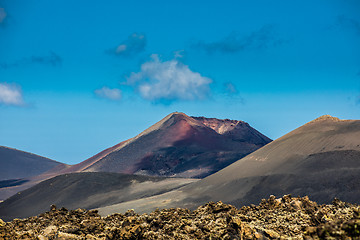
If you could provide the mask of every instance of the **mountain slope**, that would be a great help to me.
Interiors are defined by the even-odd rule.
[[[33,176],[38,175],[56,167],[63,165],[62,163],[43,157],[30,153],[2,146],[0,146],[0,181],[3,180],[16,179],[25,178]]]
[[[163,207],[185,206],[192,208],[209,201],[222,201],[239,206],[245,204],[258,203],[262,198],[266,198],[271,194],[279,196],[289,193],[302,196],[308,195],[316,201],[321,203],[330,202],[336,197],[348,202],[359,203],[360,195],[360,120],[341,120],[328,116],[323,116],[289,133],[254,152],[216,173],[200,181],[177,190],[147,199],[141,199],[134,201],[106,207],[99,211],[104,214],[115,211],[120,211],[129,206],[142,206],[134,210],[141,212],[154,209],[155,205],[151,203],[169,202],[160,206]]]
[[[8,187],[0,189],[0,200],[5,199],[20,191],[24,190],[33,186],[44,180],[63,174],[79,172],[115,172],[120,173],[170,177],[201,178],[221,169],[271,141],[271,140],[254,129],[244,122],[233,120],[225,120],[190,117],[182,113],[172,113],[160,121],[133,138],[129,139],[109,148],[78,164],[71,166],[60,165],[42,174],[27,178],[23,181],[10,182]]]
[[[182,113],[172,113],[137,136],[105,150],[101,153],[69,169],[74,172],[84,171],[85,172],[120,172],[130,174],[137,174],[159,176],[184,177],[192,177],[201,178],[209,175],[221,169],[262,146],[272,141],[254,129],[244,122],[232,120],[225,120],[190,117]]]
[[[48,210],[50,205],[53,204],[71,209],[84,208],[89,209],[151,196],[172,190],[196,181],[195,179],[167,178],[131,175],[116,173],[101,173],[74,173],[62,175],[44,181],[31,188],[19,193],[0,203],[0,218],[7,221],[16,218],[22,218],[36,215]]]

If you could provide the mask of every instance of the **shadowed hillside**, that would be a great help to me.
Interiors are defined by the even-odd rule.
[[[182,113],[172,113],[157,123],[135,137],[106,150],[83,162],[68,169],[74,172],[82,171],[99,172],[97,171],[110,172],[120,172],[130,174],[138,174],[154,176],[161,176],[202,178],[211,174],[221,169],[270,142],[271,140],[254,129],[250,127],[247,123],[241,121],[229,120],[210,119],[202,117],[190,117]]]
[[[203,178],[221,169],[270,142],[271,140],[254,129],[249,124],[242,121],[199,117],[190,117],[183,113],[175,113],[171,114],[133,138],[124,141],[109,148],[78,164],[72,166],[60,165],[44,173],[18,181],[11,182],[7,188],[0,188],[0,199],[5,199],[20,191],[27,189],[44,180],[63,174],[78,172],[112,172],[153,176],[193,178]]]
[[[302,196],[307,195],[320,203],[329,203],[335,197],[354,203],[359,203],[360,191],[360,120],[341,120],[328,116],[323,116],[287,134],[214,174],[204,179],[175,191],[152,197],[100,208],[100,213],[107,214],[114,212],[123,211],[132,206],[139,212],[146,212],[155,209],[156,205],[164,208],[169,207],[184,206],[192,209],[209,201],[222,201],[239,206],[246,204],[258,203],[263,198],[271,194],[282,195],[289,193]]]
[[[130,175],[117,173],[73,173],[58,176],[42,182],[31,188],[18,193],[0,204],[0,218],[6,220],[10,220],[14,218],[22,218],[36,215],[47,210],[52,203],[72,209],[80,208],[85,208],[90,209],[142,198],[164,193],[198,180],[193,179],[169,178]]]
[[[6,147],[0,146],[0,181],[4,180],[25,178],[41,174],[57,166],[62,165],[66,165],[59,162],[43,157],[30,153]]]

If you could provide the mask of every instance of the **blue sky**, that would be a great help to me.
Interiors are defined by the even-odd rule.
[[[323,114],[329,114],[344,119],[360,119],[360,2],[356,0],[282,1],[125,1],[12,0],[0,0],[0,145],[11,147],[31,152],[70,164],[80,162],[102,150],[139,133],[171,112],[180,111],[190,115],[244,120],[263,133],[274,139]]]

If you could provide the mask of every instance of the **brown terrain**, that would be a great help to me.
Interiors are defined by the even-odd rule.
[[[205,118],[192,118],[176,113],[168,116],[138,136],[100,154],[81,166],[83,172],[62,175],[43,182],[6,200],[0,204],[0,217],[8,221],[16,217],[25,217],[38,214],[52,203],[74,209],[80,207],[94,210],[77,210],[57,209],[53,206],[50,212],[26,219],[0,223],[0,236],[6,239],[29,238],[51,239],[56,237],[74,239],[245,239],[360,239],[360,210],[358,205],[360,197],[360,120],[342,120],[327,115],[316,119],[298,128],[217,172],[199,180],[179,178],[171,178],[129,175],[118,173],[90,172],[97,167],[103,168],[107,162],[111,167],[113,153],[115,157],[121,149],[131,150],[132,143],[139,149],[152,142],[145,137],[151,136],[159,142],[170,135],[161,135],[162,131],[173,132],[176,140],[172,145],[179,146],[178,136],[190,136],[195,146],[206,146],[212,144],[209,150],[218,149],[222,142],[220,135],[242,144],[241,134],[254,136],[252,145],[262,136],[250,131],[239,130],[234,125],[247,124],[228,120],[221,121]],[[155,173],[154,169],[141,158],[135,164],[138,168],[123,163],[124,169],[132,169],[133,173]],[[209,129],[213,132],[207,135],[210,139],[203,138],[202,132],[208,133]],[[181,173],[177,167],[172,168],[168,167],[173,173]],[[272,194],[284,197],[276,199]],[[308,197],[290,197],[295,196],[310,196],[311,202]],[[150,162],[157,162],[151,158]]]
[[[25,219],[15,219],[10,222],[4,222],[0,219],[0,239],[7,239],[141,239],[360,239],[360,209],[358,205],[349,204],[336,199],[329,205],[319,205],[307,197],[297,198],[286,195],[281,198],[271,196],[267,199],[263,199],[259,205],[244,206],[238,209],[233,206],[219,202],[215,203],[211,202],[199,207],[193,211],[181,208],[173,208],[160,210],[140,215],[131,210],[123,214],[117,214],[101,217],[96,210],[89,210],[79,209],[70,211],[65,208],[57,209],[55,205],[51,206],[50,211]]]
[[[271,140],[257,131],[244,122],[235,120],[221,120],[213,118],[195,117],[190,117],[183,113],[174,112],[133,138],[107,149],[91,158],[71,167],[68,171],[75,172],[113,172],[154,176],[180,177],[193,178],[202,178],[211,174],[227,166],[246,155],[265,145],[271,141]]]
[[[183,113],[174,112],[133,138],[129,139],[109,148],[82,162],[73,166],[61,165],[42,174],[22,179],[17,184],[9,185],[0,189],[0,200],[3,200],[19,192],[29,188],[44,180],[63,174],[79,172],[111,172],[142,175],[187,178],[202,178],[216,172],[270,142],[271,140],[257,131],[243,121],[198,117],[190,117]],[[25,166],[19,163],[18,167]]]
[[[152,211],[157,208],[182,207],[193,209],[210,201],[221,201],[232,204],[238,207],[259,202],[271,194],[278,195],[292,194],[296,196],[303,196],[307,195],[319,203],[330,203],[335,197],[351,203],[358,203],[360,198],[360,120],[341,120],[328,116],[323,116],[304,125],[241,159],[227,167],[199,181],[170,192],[155,196],[99,208],[99,213],[105,216],[112,213],[125,211],[131,207],[140,213]]]
[[[44,181],[7,199],[7,200],[0,204],[0,218],[7,221],[17,218],[23,218],[37,215],[47,210],[51,204],[54,204],[71,209],[83,208],[90,209],[111,205],[116,203],[125,202],[148,197],[168,192],[193,182],[197,182],[197,179],[155,177],[136,175],[132,175],[117,173],[95,172],[85,172],[83,173],[73,173],[61,175]]]

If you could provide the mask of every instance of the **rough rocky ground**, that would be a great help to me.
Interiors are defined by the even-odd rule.
[[[123,214],[115,214],[105,217],[101,217],[96,210],[87,210],[79,209],[70,211],[64,208],[57,209],[55,206],[51,206],[50,211],[28,219],[15,219],[10,222],[0,221],[0,239],[130,239],[360,239],[360,206],[346,203],[336,199],[329,205],[319,205],[315,202],[309,200],[308,197],[296,198],[286,195],[277,199],[273,195],[268,199],[263,199],[259,205],[245,206],[239,209],[221,202],[215,203],[211,202],[198,208],[194,211],[186,209],[176,208],[157,210],[151,213],[139,215],[130,210]]]

